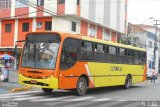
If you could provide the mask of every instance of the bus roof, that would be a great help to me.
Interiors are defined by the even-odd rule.
[[[96,42],[105,44],[109,45],[116,46],[120,47],[125,48],[136,50],[142,51],[146,51],[146,49],[142,48],[136,47],[129,45],[122,44],[109,41],[102,40],[93,38],[85,37],[87,36],[82,36],[83,41],[84,40]]]
[[[102,40],[93,38],[87,37],[83,35],[77,34],[72,34],[63,32],[55,31],[47,31],[43,32],[31,32],[27,34],[31,34],[44,33],[56,33],[61,35],[62,37],[62,35],[66,37],[64,38],[69,37],[80,39],[80,37],[83,41],[84,40],[95,42],[101,43],[109,45],[116,46],[124,48],[133,49],[133,50],[146,51],[146,49],[142,48],[135,47],[130,45],[126,45],[122,44],[109,41]]]

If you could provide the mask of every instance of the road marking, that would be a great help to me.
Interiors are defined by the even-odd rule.
[[[32,93],[41,92],[43,91],[39,91],[36,90],[34,91],[21,92],[18,92],[14,93],[4,94],[0,95],[0,97],[3,96],[9,96],[16,95],[27,94]]]
[[[75,99],[63,100],[66,101],[84,101],[82,100],[86,101],[85,100],[94,98],[96,97],[89,96],[87,97],[75,98]]]
[[[68,98],[72,98],[74,96],[66,96],[64,97],[55,97],[51,98],[41,99],[32,100],[32,102],[42,102],[47,101],[45,102],[50,101],[57,101],[58,100],[63,101],[63,99]]]
[[[126,101],[128,100],[126,100],[116,100],[119,101],[123,101],[121,102]]]
[[[112,99],[110,98],[102,98],[93,100],[94,101],[108,101]]]
[[[11,99],[11,100],[15,98],[28,97],[32,96],[30,95],[21,95],[17,96],[4,96],[0,97],[0,99]]]
[[[31,100],[35,99],[44,98],[44,96],[34,96],[32,97],[20,98],[13,99],[13,101],[20,101],[27,100]]]

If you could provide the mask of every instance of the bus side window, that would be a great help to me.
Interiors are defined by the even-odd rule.
[[[93,46],[94,46],[92,42],[82,42],[81,45],[81,59],[84,60],[93,60]]]

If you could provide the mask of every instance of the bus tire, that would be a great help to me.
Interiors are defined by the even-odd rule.
[[[78,96],[82,96],[86,94],[87,90],[87,82],[85,78],[84,77],[80,77],[77,83],[76,90],[76,92]]]
[[[47,93],[51,93],[53,89],[47,88],[42,88],[43,92]]]
[[[124,86],[125,89],[129,89],[131,87],[132,81],[130,76],[128,75],[127,75]]]

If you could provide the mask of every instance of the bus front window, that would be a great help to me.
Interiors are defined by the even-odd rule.
[[[59,46],[60,44],[60,40],[59,36],[51,34],[41,34],[35,35],[35,34],[33,35],[28,35],[26,39],[26,43],[25,43],[22,55],[22,67],[32,68],[41,69],[55,69],[56,62],[58,53]]]

